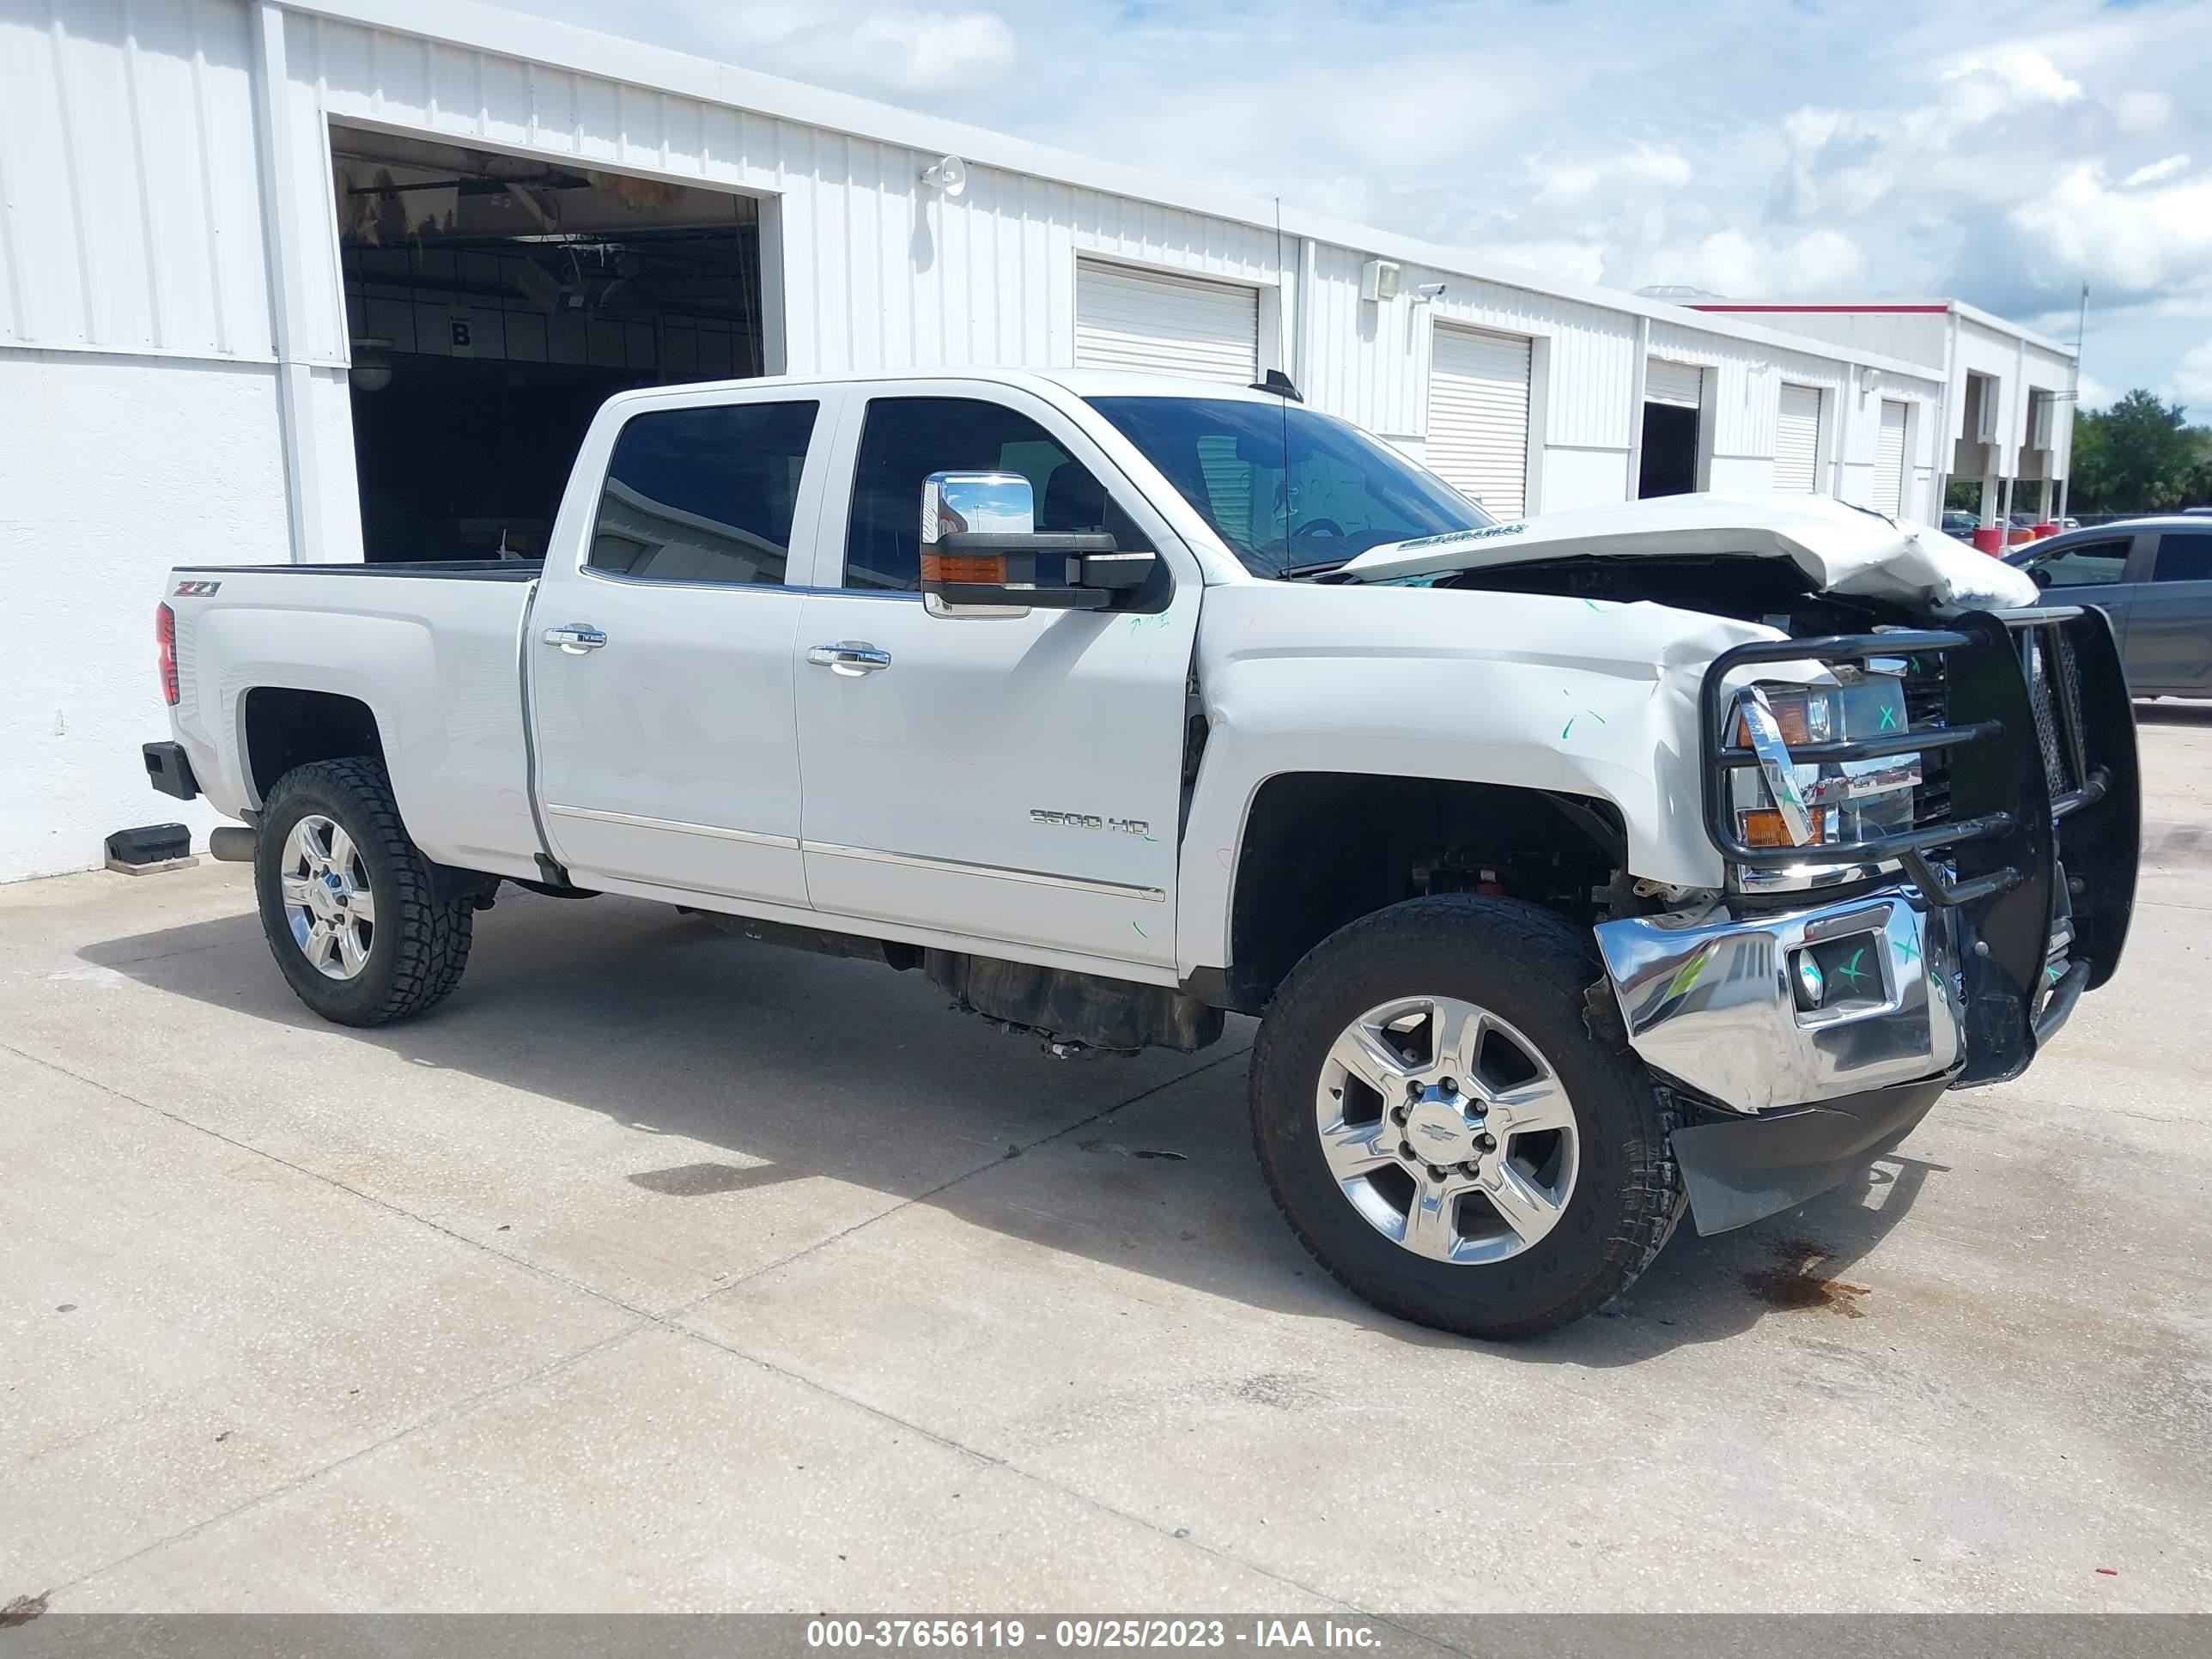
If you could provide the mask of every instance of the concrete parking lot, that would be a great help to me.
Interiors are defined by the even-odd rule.
[[[1507,1348],[1444,1339],[1375,1316],[1314,1269],[1273,1212],[1243,1125],[1244,1027],[1205,1055],[1068,1064],[957,1015],[919,977],[744,945],[664,908],[501,895],[459,993],[426,1020],[366,1034],[320,1024],[296,1004],[266,956],[242,869],[73,877],[0,889],[0,1592],[58,1610],[701,1609],[2201,1609],[2212,1599],[2212,706],[2144,708],[2148,872],[2127,965],[2022,1082],[1953,1097],[1868,1182],[1733,1236],[1677,1239],[1626,1304],[1551,1340]]]

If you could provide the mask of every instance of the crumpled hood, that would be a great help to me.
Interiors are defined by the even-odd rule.
[[[1704,493],[1559,512],[1529,520],[1378,546],[1348,562],[1342,573],[1370,581],[1560,558],[1692,556],[1790,558],[1824,592],[1929,606],[1940,611],[2016,608],[2038,604],[2041,591],[2027,575],[1927,526],[1890,518],[1824,496],[1789,494],[1730,495]]]

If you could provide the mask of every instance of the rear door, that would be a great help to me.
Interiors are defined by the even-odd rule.
[[[2148,580],[2134,586],[2124,654],[2131,688],[2139,692],[2197,696],[2212,692],[2212,525],[2205,529],[2159,532]]]
[[[596,494],[567,499],[524,644],[532,690],[538,798],[547,841],[580,886],[629,884],[805,906],[793,657],[836,411],[818,396],[782,388],[715,395],[678,394],[629,406],[617,428],[595,428],[578,460],[578,476],[599,479]]]
[[[803,601],[796,706],[805,786],[802,830],[808,888],[817,909],[1172,972],[1174,882],[1189,672],[1200,592],[1199,573],[1182,545],[1073,421],[1031,392],[956,380],[903,382],[854,399],[839,440],[840,459],[823,522],[823,585]],[[1017,615],[951,617],[931,614],[918,589],[921,483],[932,471],[1012,470],[1031,480],[1038,530],[1107,531],[1157,549],[1172,598],[1157,615],[1036,610]],[[840,659],[809,660],[813,647],[846,647]]]

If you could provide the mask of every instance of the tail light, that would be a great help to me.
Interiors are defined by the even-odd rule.
[[[174,708],[179,702],[179,688],[175,641],[175,618],[172,609],[164,603],[157,606],[155,627],[159,671],[164,702]]]

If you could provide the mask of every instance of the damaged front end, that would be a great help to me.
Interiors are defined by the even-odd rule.
[[[1705,828],[1729,870],[1728,890],[1702,908],[1601,923],[1596,935],[1631,1043],[1686,1105],[1690,1122],[1674,1139],[1699,1231],[1717,1232],[1759,1218],[1825,1191],[1905,1138],[1945,1091],[2016,1077],[2069,1017],[2081,994],[2110,978],[2125,941],[2136,878],[2139,802],[2133,716],[2109,624],[2096,611],[2053,608],[1965,615],[1938,625],[1753,642],[1722,653],[1705,673],[1699,710]],[[1893,674],[1902,696],[1874,700],[1875,730],[1780,718],[1757,675],[1786,664],[1847,688],[1869,672]]]

